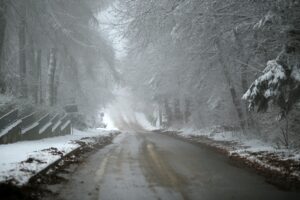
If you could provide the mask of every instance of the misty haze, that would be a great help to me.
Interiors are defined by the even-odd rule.
[[[0,0],[0,199],[7,200],[267,200],[300,200],[300,0],[47,0]]]

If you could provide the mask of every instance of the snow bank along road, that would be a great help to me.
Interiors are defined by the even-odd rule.
[[[115,138],[114,143],[100,150],[87,159],[85,163],[78,167],[76,171],[69,177],[69,181],[57,186],[56,191],[59,195],[54,197],[52,196],[48,199],[64,199],[77,200],[89,199],[112,200],[124,199],[125,200],[168,199],[172,200],[181,199],[198,199],[207,200],[211,199],[215,200],[220,199],[224,200],[229,199],[253,199],[257,200],[264,199],[300,199],[300,193],[296,192],[292,192],[282,191],[264,181],[264,178],[250,171],[231,165],[226,157],[206,148],[179,140],[168,136],[147,132],[131,132],[122,134]]]

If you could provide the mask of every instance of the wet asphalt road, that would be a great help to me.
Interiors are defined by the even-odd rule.
[[[154,199],[161,200],[193,199],[206,200],[221,200],[234,199],[241,200],[248,199],[263,200],[270,199],[274,200],[281,199],[300,199],[300,193],[295,193],[282,191],[271,185],[265,182],[264,178],[250,171],[231,165],[226,157],[206,148],[179,140],[168,136],[147,132],[131,132],[121,134],[115,138],[114,143],[100,150],[88,158],[85,163],[79,166],[69,178],[69,181],[55,189],[61,194],[56,199],[73,200],[86,200],[90,199],[97,200],[150,200]]]

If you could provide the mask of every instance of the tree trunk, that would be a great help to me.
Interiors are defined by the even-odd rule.
[[[35,102],[41,104],[42,102],[42,85],[41,70],[42,66],[41,65],[41,59],[42,53],[40,49],[37,51],[36,62],[36,68],[37,70],[36,75],[37,85],[35,93]]]
[[[159,126],[162,127],[163,123],[163,118],[162,120],[163,115],[161,102],[159,100],[158,107],[158,114]]]
[[[54,103],[54,98],[55,84],[54,82],[55,80],[56,61],[56,50],[53,48],[51,48],[49,58],[48,75],[48,89],[47,98],[48,104],[49,106],[53,106],[55,102]]]
[[[73,98],[75,103],[76,101],[76,100],[80,95],[84,95],[84,94],[81,87],[79,80],[79,77],[78,66],[75,59],[71,56],[70,57],[70,63],[72,76],[74,83],[75,89],[74,87],[74,91]]]
[[[174,101],[174,118],[176,122],[177,123],[181,122],[181,116],[180,105],[180,101],[177,97]]]
[[[189,120],[191,113],[190,108],[191,104],[189,99],[186,98],[185,100],[185,104],[184,117],[184,123],[188,123],[189,121]]]
[[[53,99],[54,103],[56,106],[58,99],[58,90],[60,83],[60,76],[61,72],[60,74],[62,67],[61,69],[61,65],[57,65],[60,67],[57,69],[56,68],[56,72],[58,72],[55,76],[54,80],[54,84]]]
[[[36,58],[36,52],[35,50],[33,38],[30,35],[29,43],[29,47],[28,58],[29,64],[28,69],[29,73],[27,74],[31,77],[28,80],[32,81],[28,84],[30,94],[32,97],[36,105],[37,104],[38,104],[37,94],[38,92],[38,72]]]
[[[168,101],[169,100],[165,99],[164,102],[165,111],[167,120],[167,124],[165,125],[169,126],[171,125],[173,121],[173,117],[171,107],[170,109]]]
[[[226,81],[228,85],[232,100],[234,106],[236,110],[239,121],[240,126],[244,132],[245,128],[245,123],[242,108],[240,100],[238,98],[237,93],[232,83],[230,76],[229,71],[225,62],[225,60],[223,57],[221,45],[219,40],[217,38],[216,43],[218,51],[219,56],[218,54],[220,64],[222,67],[222,71],[224,75]]]
[[[5,16],[6,10],[6,5],[5,0],[0,0],[0,93],[5,93],[6,89],[4,78],[2,71],[3,70],[2,63],[2,56],[4,45],[5,34],[6,26],[6,20]]]
[[[25,16],[25,12],[23,12],[23,17],[20,22],[19,33],[19,57],[20,75],[20,94],[22,98],[27,98],[28,96],[28,92],[26,76],[26,53],[25,49],[26,43],[26,25]]]
[[[162,109],[160,104],[159,106],[159,126],[162,127],[163,125],[163,118],[162,120],[163,114]]]

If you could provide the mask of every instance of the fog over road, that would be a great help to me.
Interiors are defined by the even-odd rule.
[[[171,137],[150,132],[141,131],[139,132],[130,132],[124,133],[115,138],[114,143],[100,150],[87,159],[85,163],[79,166],[72,175],[69,181],[62,185],[59,191],[60,195],[57,199],[81,200],[86,199],[115,200],[122,199],[126,200],[167,199],[173,200],[178,199],[257,199],[299,199],[299,193],[284,192],[265,182],[263,177],[259,176],[254,173],[244,169],[231,165],[225,157],[204,147],[185,142]]]

